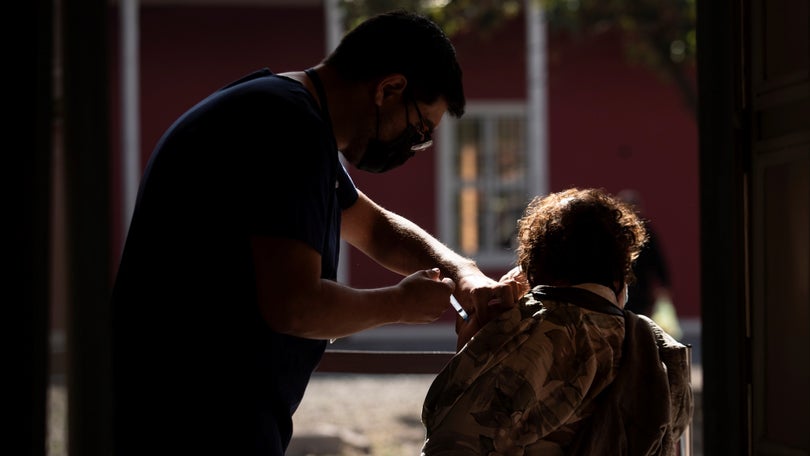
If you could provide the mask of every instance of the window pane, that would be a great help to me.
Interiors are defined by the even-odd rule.
[[[479,219],[480,207],[477,188],[466,186],[459,192],[459,204],[460,208],[459,215],[459,232],[460,248],[465,255],[471,255],[479,252]]]
[[[448,199],[452,237],[456,248],[465,255],[481,258],[502,258],[506,261],[514,255],[516,224],[523,211],[528,200],[527,189],[527,163],[525,114],[519,109],[510,111],[498,106],[490,111],[486,109],[476,112],[468,112],[465,117],[455,122],[455,140],[453,149],[448,151],[452,158],[447,163],[451,166],[447,190],[452,192]]]
[[[466,255],[475,255],[479,250],[479,218],[480,206],[478,192],[480,178],[479,173],[481,161],[480,121],[473,119],[459,121],[458,137],[459,136],[455,175],[458,176],[459,183],[456,194],[457,204],[457,237],[460,250]]]
[[[525,140],[524,123],[523,118],[511,117],[506,118],[501,118],[497,120],[497,126],[498,138],[496,147],[498,148],[497,156],[498,170],[498,177],[502,183],[507,183],[523,179],[526,171]]]
[[[475,120],[463,120],[459,122],[459,149],[457,159],[457,173],[463,183],[476,184],[481,163],[481,153],[480,122]]]
[[[523,215],[523,211],[527,203],[525,192],[512,190],[498,192],[496,199],[496,204],[493,209],[496,223],[495,230],[495,244],[496,248],[501,249],[513,250],[517,247],[516,240],[517,220]]]
[[[495,225],[493,232],[493,248],[514,250],[516,244],[515,240],[517,219],[521,216],[527,202],[527,194],[526,181],[527,165],[525,141],[525,121],[521,116],[500,117],[496,120],[497,130],[497,153],[498,173],[493,187],[497,189],[494,193],[496,201],[491,208]]]

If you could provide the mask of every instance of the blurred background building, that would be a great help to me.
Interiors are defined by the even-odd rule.
[[[512,266],[515,220],[532,195],[571,187],[634,188],[644,197],[645,216],[654,222],[670,268],[672,298],[685,334],[701,343],[707,454],[743,454],[756,447],[758,454],[809,453],[810,408],[810,351],[788,359],[793,347],[810,347],[810,221],[810,100],[808,0],[629,2],[641,9],[571,25],[576,2],[535,1],[478,2],[478,11],[500,10],[495,16],[448,9],[462,24],[447,20],[465,75],[468,111],[461,120],[443,120],[433,149],[383,177],[349,170],[358,185],[383,205],[410,218],[453,247],[479,261],[485,271],[496,278]],[[21,156],[24,220],[20,236],[23,257],[25,321],[31,321],[33,367],[23,378],[33,391],[31,443],[33,454],[39,454],[44,421],[43,390],[51,378],[67,384],[72,405],[68,415],[71,454],[104,454],[108,413],[107,293],[117,264],[140,172],[157,140],[174,119],[202,97],[255,68],[267,67],[276,72],[303,69],[318,62],[334,45],[362,2],[306,0],[37,0],[35,9],[37,53],[36,151]],[[360,288],[391,284],[398,278],[351,249],[343,257],[342,280]],[[662,23],[686,21],[686,34],[668,34]],[[465,1],[432,2],[438,7],[463,8]]]

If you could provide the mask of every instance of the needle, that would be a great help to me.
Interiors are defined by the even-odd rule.
[[[455,297],[451,294],[450,297],[451,304],[454,308],[459,314],[462,318],[463,320],[467,321],[469,320],[469,316],[467,313],[459,303]]]

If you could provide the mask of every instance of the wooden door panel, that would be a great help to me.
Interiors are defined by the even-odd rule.
[[[751,3],[751,49],[742,53],[750,55],[751,80],[742,92],[750,97],[751,190],[750,235],[752,249],[751,264],[751,430],[752,455],[810,455],[810,30],[810,0],[756,0]]]

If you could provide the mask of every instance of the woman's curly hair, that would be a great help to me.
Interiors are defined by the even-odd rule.
[[[589,282],[605,285],[618,293],[621,287],[634,279],[632,267],[648,237],[644,224],[631,206],[599,189],[584,189],[573,188],[533,199],[518,223],[518,263],[524,272],[531,287],[542,284],[563,286]]]

